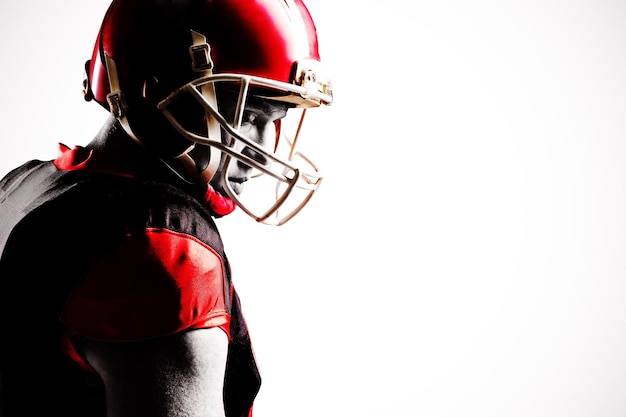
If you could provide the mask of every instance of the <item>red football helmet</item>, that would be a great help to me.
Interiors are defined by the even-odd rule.
[[[302,0],[113,0],[102,23],[91,60],[86,63],[85,96],[110,110],[131,137],[153,151],[185,180],[206,184],[212,180],[222,160],[224,190],[245,212],[260,222],[279,225],[293,217],[306,203],[320,184],[321,177],[316,166],[295,148],[306,109],[332,103],[331,83],[321,68],[316,31],[312,18]],[[285,123],[276,123],[276,142],[271,150],[261,146],[239,131],[246,103],[254,97],[286,104],[291,113],[300,111],[299,121],[294,123],[295,134],[289,138],[285,133]],[[226,177],[229,165],[242,162],[258,171],[248,183],[263,182],[271,183],[271,193],[247,192],[251,185],[246,185],[246,198],[234,192]],[[194,154],[205,148],[210,156],[203,161]],[[231,97],[228,113],[224,107],[227,95]]]

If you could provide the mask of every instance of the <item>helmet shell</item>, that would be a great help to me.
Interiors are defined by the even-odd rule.
[[[134,97],[144,97],[154,104],[176,89],[199,76],[193,69],[189,49],[192,44],[191,30],[205,36],[210,48],[210,56],[213,62],[213,73],[230,73],[251,75],[289,83],[293,76],[295,62],[304,59],[320,60],[315,25],[308,10],[300,0],[114,0],[104,17],[91,60],[86,67],[90,95],[99,103],[108,109],[107,96],[111,91],[104,55],[115,60],[120,88],[131,103]]]

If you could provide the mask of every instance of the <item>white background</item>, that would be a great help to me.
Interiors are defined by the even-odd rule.
[[[321,53],[334,78],[336,104],[317,113],[314,126],[309,125],[309,148],[327,174],[322,189],[301,215],[281,229],[258,225],[238,214],[220,222],[265,381],[255,407],[257,417],[381,416],[466,417],[626,417],[626,257],[626,3],[606,0],[408,1],[308,1],[318,25]],[[82,64],[88,59],[107,1],[39,1],[3,2],[0,8],[0,112],[0,170],[4,172],[28,158],[54,158],[57,142],[86,145],[104,119],[104,111],[81,98]]]

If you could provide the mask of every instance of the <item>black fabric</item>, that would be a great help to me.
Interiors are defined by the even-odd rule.
[[[92,261],[108,251],[128,233],[141,231],[148,227],[165,228],[194,236],[212,247],[228,265],[221,239],[210,213],[200,202],[177,187],[169,184],[80,171],[58,171],[51,162],[31,161],[8,174],[0,183],[0,316],[3,332],[3,349],[0,361],[1,416],[105,416],[103,387],[97,377],[84,373],[64,356],[60,341],[65,330],[57,319],[68,296]],[[225,404],[227,417],[247,417],[249,408],[260,386],[260,380],[238,298],[235,293],[231,311],[231,338],[225,383]],[[225,276],[226,288],[230,288],[230,271],[228,267]]]

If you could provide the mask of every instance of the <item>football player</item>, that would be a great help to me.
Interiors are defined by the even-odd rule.
[[[258,222],[277,226],[287,222],[302,209],[320,185],[321,177],[315,164],[300,151],[298,139],[307,110],[332,104],[331,84],[321,65],[314,22],[302,0],[113,0],[104,18],[91,57],[85,66],[84,97],[104,107],[111,115],[94,139],[85,146],[61,146],[55,161],[32,160],[14,169],[0,183],[0,297],[2,327],[5,333],[0,370],[2,416],[249,416],[261,382],[241,308],[231,277],[230,268],[214,219],[229,214],[237,207]]]

